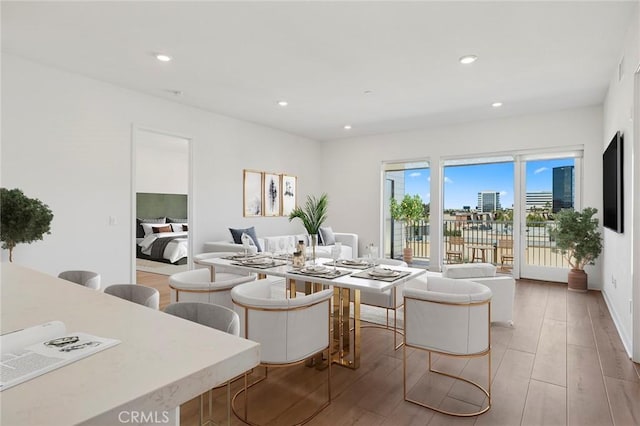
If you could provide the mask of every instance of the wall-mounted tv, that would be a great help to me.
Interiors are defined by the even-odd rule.
[[[618,131],[613,138],[604,152],[603,157],[603,225],[619,233],[623,233],[623,225],[624,221],[623,210],[623,193],[623,135]]]

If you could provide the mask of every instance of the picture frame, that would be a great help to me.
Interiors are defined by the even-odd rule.
[[[243,217],[255,217],[263,215],[263,172],[258,171],[243,169]]]
[[[281,216],[281,175],[270,173],[265,172],[263,182],[263,216]]]
[[[282,199],[281,203],[282,207],[282,216],[289,216],[291,212],[295,209],[297,200],[297,177],[283,174],[281,177],[281,195]]]

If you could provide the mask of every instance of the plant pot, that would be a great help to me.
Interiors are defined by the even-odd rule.
[[[413,260],[412,253],[412,249],[411,247],[407,247],[403,249],[403,260],[408,264],[412,263],[412,258]]]
[[[581,292],[587,292],[587,275],[584,270],[578,269],[571,269],[568,274],[568,288],[570,291]]]

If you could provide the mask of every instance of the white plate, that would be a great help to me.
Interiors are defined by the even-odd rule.
[[[374,268],[368,272],[370,276],[383,277],[390,277],[399,275],[398,271],[389,270],[389,269]]]
[[[271,259],[267,258],[259,258],[255,259],[250,259],[245,261],[244,263],[247,264],[260,265],[267,264],[272,262]]]
[[[323,272],[327,270],[327,267],[320,265],[316,265],[318,266],[308,266],[301,269],[302,272],[305,273],[312,273]]]

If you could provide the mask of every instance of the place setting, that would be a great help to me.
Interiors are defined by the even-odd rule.
[[[400,278],[407,276],[411,274],[411,272],[394,270],[389,268],[383,267],[374,267],[367,270],[360,272],[352,274],[351,276],[359,278],[372,279],[381,281],[392,282]]]
[[[329,267],[324,265],[307,265],[299,269],[295,269],[288,272],[294,274],[324,278],[334,279],[335,278],[351,274],[351,271],[347,271]]]
[[[273,267],[286,265],[287,263],[286,261],[276,260],[269,256],[259,256],[261,257],[256,257],[242,260],[231,263],[234,265],[241,266],[247,266],[255,268],[264,269],[272,268]]]
[[[360,270],[368,269],[376,265],[372,260],[362,259],[340,259],[336,261],[337,266],[353,269],[362,269]]]

